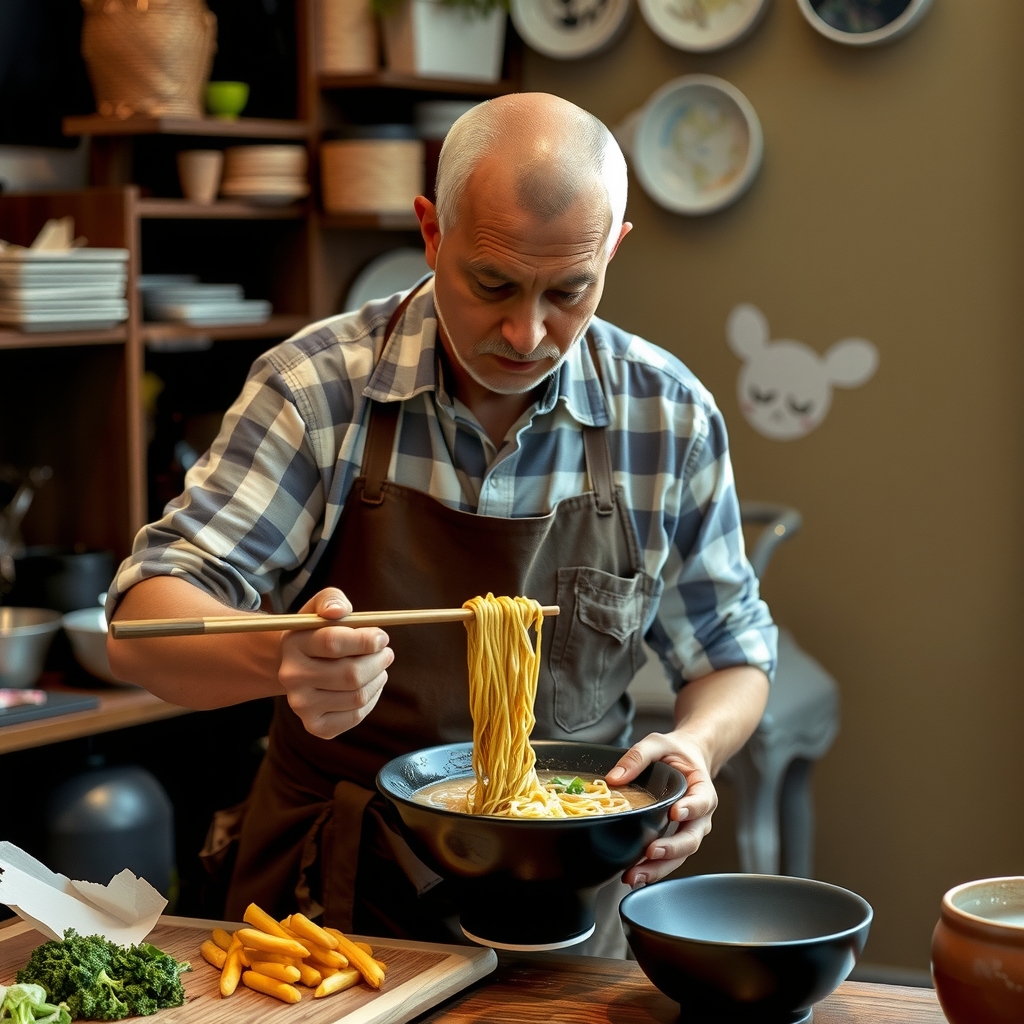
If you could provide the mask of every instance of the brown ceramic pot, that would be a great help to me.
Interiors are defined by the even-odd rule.
[[[1014,876],[967,882],[950,890],[943,898],[940,919],[933,934],[932,951],[932,972],[941,1007],[951,1024],[1021,1024],[1024,1020],[1024,877]]]

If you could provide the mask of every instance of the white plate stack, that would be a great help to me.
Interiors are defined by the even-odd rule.
[[[308,153],[303,145],[252,145],[231,147],[224,151],[224,171],[220,190],[222,196],[261,205],[286,205],[309,195],[308,173]]]
[[[142,275],[139,280],[146,320],[182,323],[194,327],[209,327],[239,325],[257,325],[265,323],[271,315],[273,305],[267,300],[245,300],[242,284],[200,284],[194,275]]]
[[[117,248],[80,248],[63,251],[48,251],[11,247],[0,252],[0,323],[28,332],[38,332],[110,329],[129,318],[126,295],[128,250]]]

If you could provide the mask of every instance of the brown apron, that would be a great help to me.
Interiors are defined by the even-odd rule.
[[[544,624],[534,737],[626,744],[633,710],[625,689],[642,663],[641,634],[659,583],[643,571],[642,551],[620,488],[614,487],[605,427],[582,427],[586,464],[593,491],[562,500],[549,515],[525,518],[496,518],[455,510],[424,493],[386,481],[403,403],[372,403],[363,462],[327,551],[296,606],[327,585],[342,588],[356,610],[457,606],[478,594],[528,595],[544,604],[559,604],[562,613]],[[227,917],[237,919],[251,900],[280,917],[298,908],[342,929],[450,942],[454,909],[443,886],[384,822],[382,798],[375,795],[374,776],[391,757],[428,746],[471,739],[464,626],[457,624],[394,627],[389,633],[395,658],[377,707],[356,727],[329,741],[309,735],[284,698],[277,699],[268,752],[254,783],[228,898]],[[408,297],[389,322],[384,344],[404,313]]]

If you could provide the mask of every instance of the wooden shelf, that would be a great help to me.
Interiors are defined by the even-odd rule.
[[[208,204],[195,203],[184,199],[166,198],[141,198],[136,205],[140,217],[146,219],[247,219],[260,220],[303,219],[308,211],[306,204],[296,203],[280,206],[261,206],[237,201],[223,200]]]
[[[23,349],[49,347],[119,344],[124,343],[127,337],[127,325],[120,325],[112,329],[50,332],[35,333],[0,327],[0,349]]]
[[[327,74],[319,76],[320,88],[324,90],[359,89],[388,89],[448,94],[452,95],[492,97],[517,91],[517,82],[507,79],[496,82],[484,82],[460,79],[437,79],[393,72],[383,69],[374,74],[349,75]]]
[[[210,117],[196,118],[164,117],[134,117],[121,120],[94,115],[66,117],[63,122],[63,133],[68,136],[129,136],[154,134],[263,139],[306,139],[310,133],[310,125],[304,121],[252,118],[222,119]]]
[[[311,322],[311,317],[304,314],[278,314],[271,317],[266,323],[258,324],[200,327],[170,322],[149,322],[141,324],[141,335],[144,341],[157,341],[187,337],[206,337],[216,340],[241,340],[267,338],[287,337]]]
[[[93,735],[190,713],[190,709],[167,703],[145,690],[133,688],[73,691],[98,697],[100,706],[93,709],[0,727],[0,754]]]
[[[321,223],[325,229],[348,230],[376,230],[419,231],[419,223],[414,212],[410,211],[398,213],[364,213],[342,214],[324,214]]]

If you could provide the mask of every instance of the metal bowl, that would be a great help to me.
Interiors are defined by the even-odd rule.
[[[686,778],[665,763],[651,765],[635,781],[655,796],[654,804],[613,815],[565,819],[522,819],[464,814],[426,805],[412,799],[417,791],[438,781],[473,776],[470,742],[430,748],[398,757],[382,768],[376,780],[406,841],[426,864],[452,884],[464,934],[481,944],[510,949],[556,949],[588,939],[595,926],[596,890],[641,858],[645,848],[667,830],[669,807],[685,793]],[[564,773],[605,775],[625,752],[619,748],[593,744],[553,741],[534,741],[538,769]]]
[[[107,627],[104,609],[97,607],[77,610],[64,615],[61,623],[70,640],[73,652],[78,663],[90,674],[111,684],[126,686],[130,685],[120,680],[112,673],[106,649]]]
[[[865,944],[874,911],[864,899],[849,890],[811,879],[766,875],[722,874],[690,877],[661,882],[630,893],[620,903],[620,914],[628,941],[641,968],[654,985],[685,1008],[686,1020],[695,1024],[798,1024],[812,1019],[811,1005],[827,996],[850,974]]]
[[[12,607],[0,607],[0,687],[11,688],[26,688],[31,686],[41,674],[47,653],[54,636],[60,627],[61,613],[47,609]]]

